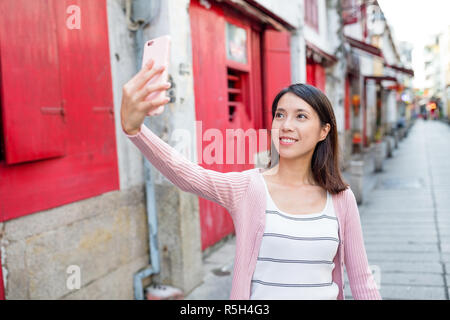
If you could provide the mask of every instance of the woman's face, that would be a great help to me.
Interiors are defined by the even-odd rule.
[[[275,115],[273,119],[271,132],[272,136],[272,140],[281,158],[296,158],[314,152],[315,147],[318,142],[325,139],[330,128],[328,123],[322,128],[319,117],[315,110],[306,102],[289,91],[280,98]],[[292,138],[296,141],[282,140],[282,136]]]

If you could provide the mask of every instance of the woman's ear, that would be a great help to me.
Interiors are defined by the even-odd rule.
[[[321,136],[320,141],[321,141],[325,140],[329,132],[331,127],[329,123],[327,123],[322,127],[321,132]]]

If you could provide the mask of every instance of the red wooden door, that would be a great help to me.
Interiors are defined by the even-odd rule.
[[[288,87],[291,83],[290,45],[290,34],[287,32],[281,32],[274,30],[266,30],[264,33],[264,48],[263,52],[264,58],[264,75],[263,80],[264,84],[265,112],[265,126],[270,129],[272,122],[272,102],[281,89]]]
[[[307,63],[307,83],[311,85],[316,87],[325,93],[326,76],[324,67],[322,65],[315,63]]]
[[[241,171],[255,167],[250,162],[258,148],[259,144],[255,146],[255,141],[250,142],[245,136],[246,129],[259,129],[263,127],[261,75],[261,49],[260,40],[261,36],[257,26],[253,25],[244,17],[237,12],[230,10],[215,3],[208,10],[197,0],[192,0],[189,9],[191,27],[195,100],[196,106],[196,120],[201,123],[197,130],[197,152],[199,163],[202,167],[222,172]],[[232,220],[226,210],[213,202],[199,197],[202,249],[207,248],[234,231]],[[227,46],[226,35],[234,32],[245,34],[245,39],[244,45],[234,47],[235,43]],[[211,151],[220,143],[224,153],[217,155],[218,149]],[[243,60],[238,60],[233,54],[239,55],[244,52]],[[231,160],[230,155],[234,155]],[[238,162],[243,159],[243,163]]]
[[[2,86],[2,104],[9,107],[2,108],[3,128],[6,161],[8,165],[65,155],[65,141],[64,134],[65,130],[64,112],[61,92],[59,70],[60,65],[58,53],[55,17],[47,1],[14,0],[16,1],[0,1],[1,22],[0,31],[1,62],[2,66],[1,80]],[[34,31],[39,32],[38,36]]]
[[[1,0],[0,5],[0,33],[1,91],[2,129],[4,136],[5,153],[0,153],[0,222],[94,196],[119,188],[114,121],[112,88],[106,7],[106,0],[89,0],[7,1]],[[68,14],[67,10],[70,5],[78,5],[81,15],[81,29],[71,29],[67,27]],[[64,106],[64,116],[57,110]]]
[[[318,64],[316,64],[316,82],[315,86],[320,89],[323,93],[325,93],[326,83],[326,76],[325,69],[322,65]]]

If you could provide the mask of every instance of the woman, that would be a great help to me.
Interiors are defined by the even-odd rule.
[[[143,124],[145,116],[151,111],[168,102],[168,98],[144,102],[145,97],[152,92],[169,89],[170,84],[163,84],[145,87],[145,83],[160,73],[163,69],[154,68],[152,60],[123,87],[123,97],[121,110],[122,130],[158,170],[183,191],[190,192],[217,203],[227,209],[233,220],[236,236],[236,250],[230,299],[344,299],[344,261],[354,299],[381,299],[368,263],[363,240],[359,214],[354,194],[341,178],[338,161],[338,143],[335,117],[330,102],[322,92],[310,85],[296,84],[282,90],[276,97],[272,106],[272,130],[271,138],[279,155],[278,164],[265,170],[256,168],[238,172],[223,173],[205,169],[187,159],[163,141]]]

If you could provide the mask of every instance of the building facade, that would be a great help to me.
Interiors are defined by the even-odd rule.
[[[150,165],[122,132],[120,118],[122,87],[141,68],[143,45],[146,41],[167,34],[171,36],[169,77],[172,87],[168,93],[171,99],[163,114],[146,119],[146,124],[165,141],[192,161],[206,168],[224,172],[242,170],[266,164],[270,141],[267,135],[257,135],[256,145],[243,143],[250,133],[271,130],[271,102],[279,90],[293,83],[306,82],[321,89],[331,100],[337,121],[343,169],[347,168],[353,156],[394,128],[399,116],[400,75],[408,76],[409,69],[402,66],[388,29],[370,25],[371,14],[381,19],[382,15],[366,1],[350,0],[166,0],[80,0],[76,6],[64,1],[37,2],[30,7],[27,0],[1,1],[0,55],[1,75],[0,231],[1,267],[0,298],[13,299],[143,299],[143,287],[152,282],[172,285],[188,293],[203,281],[203,257],[234,232],[232,221],[225,209],[211,202],[180,190]],[[232,147],[218,157],[214,142],[218,138]],[[41,32],[10,35],[6,30],[37,30]],[[74,289],[67,280],[79,275],[80,286]],[[236,157],[230,163],[226,157],[230,150]],[[254,161],[237,161],[241,154]]]

